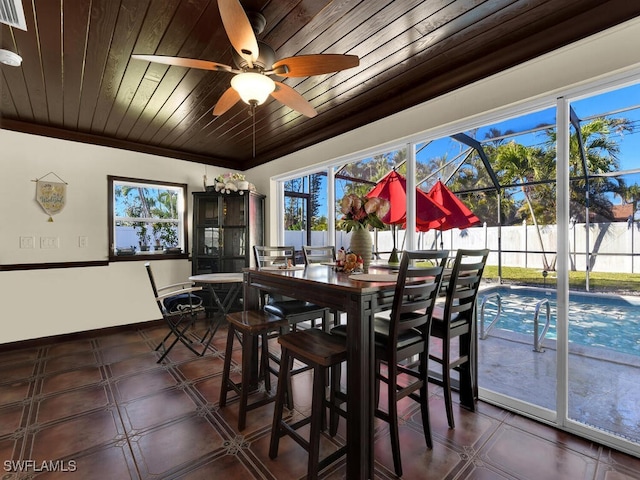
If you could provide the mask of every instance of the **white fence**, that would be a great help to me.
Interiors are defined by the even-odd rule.
[[[507,266],[544,269],[543,251],[549,265],[555,265],[557,236],[557,225],[540,226],[543,246],[541,246],[535,226],[523,224],[518,226],[496,227],[475,227],[463,230],[455,229],[443,232],[433,231],[420,233],[418,237],[418,248],[425,249],[445,248],[451,250],[462,248],[489,248],[492,252],[487,263],[493,265],[498,265],[499,238],[501,235],[501,261],[503,266]],[[578,223],[570,228],[570,237],[571,265],[573,270],[586,271],[586,253],[587,237],[590,247],[591,271],[606,272],[640,273],[640,223],[614,222],[589,224],[588,232],[585,224]],[[327,231],[311,231],[311,245],[333,245],[348,248],[350,235],[343,231],[336,231],[336,242],[327,241]],[[391,232],[372,232],[375,251],[388,253],[380,255],[385,259],[393,245]],[[300,249],[306,242],[306,231],[285,231],[285,243]],[[404,249],[404,230],[402,230],[397,233],[398,240],[397,249]]]

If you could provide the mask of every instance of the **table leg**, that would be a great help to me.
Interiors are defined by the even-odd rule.
[[[238,298],[239,294],[242,290],[242,283],[238,282],[236,283],[229,283],[230,287],[225,296],[224,299],[220,299],[215,290],[211,284],[208,285],[214,302],[217,308],[216,314],[224,316],[228,313],[233,304]]]
[[[238,282],[236,283],[232,283],[224,299],[220,299],[212,284],[207,284],[213,300],[218,310],[213,314],[213,318],[210,319],[208,328],[202,340],[208,346],[215,335],[219,327],[222,320],[236,300],[242,288],[242,283]],[[207,337],[209,338],[207,342]]]
[[[245,311],[250,310],[256,310],[262,308],[260,304],[260,293],[258,289],[251,287],[250,282],[250,274],[246,271],[244,274],[244,280],[242,285],[243,289],[243,307]],[[250,369],[250,384],[257,384],[259,376],[259,366],[258,347],[257,342],[250,348],[251,356],[249,361]]]
[[[347,341],[348,347],[347,370],[347,409],[348,413],[347,428],[347,478],[364,480],[373,478],[373,446],[374,378],[373,322],[372,317],[373,311],[371,298],[362,298],[348,306],[347,315]]]
[[[242,283],[232,283],[228,291],[226,296],[221,305],[219,306],[224,314],[226,315],[237,299],[239,295],[242,290]]]
[[[213,286],[214,285],[209,284],[209,289],[217,309],[214,315],[226,314],[226,312],[223,305]]]

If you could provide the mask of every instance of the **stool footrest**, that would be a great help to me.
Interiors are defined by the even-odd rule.
[[[310,423],[311,421],[311,417],[306,417],[296,422],[289,424],[283,422],[281,425],[287,427],[288,430],[296,430]]]
[[[262,310],[248,310],[227,314],[226,318],[228,322],[241,332],[256,335],[276,331],[281,328],[288,327],[288,322],[280,317],[268,313]]]
[[[308,440],[307,440],[298,433],[294,427],[294,425],[290,425],[285,423],[281,424],[281,429],[280,436],[286,434],[289,436],[307,451],[309,451],[309,446],[310,444]],[[308,418],[306,422],[303,423],[303,425],[310,423],[310,418]]]
[[[326,457],[319,461],[318,466],[318,471],[320,471],[337,460],[341,457],[347,453],[347,446],[345,445],[334,452],[326,456]]]
[[[246,405],[244,410],[247,412],[259,407],[272,403],[276,398],[272,396],[270,396]],[[240,400],[240,396],[235,396],[227,401],[226,404],[233,403]]]

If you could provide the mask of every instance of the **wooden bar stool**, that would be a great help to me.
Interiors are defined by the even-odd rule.
[[[345,445],[323,459],[319,460],[320,444],[320,432],[324,429],[325,419],[325,408],[330,407],[332,414],[337,413],[346,417],[346,413],[327,400],[325,394],[325,379],[329,369],[333,370],[340,367],[341,362],[346,361],[347,353],[344,339],[332,335],[319,329],[306,329],[281,336],[277,339],[282,348],[281,364],[290,363],[294,358],[313,368],[313,381],[312,410],[310,416],[291,424],[287,424],[282,418],[285,400],[286,388],[290,380],[290,370],[281,368],[279,375],[269,453],[269,457],[273,459],[277,458],[280,437],[288,435],[292,438],[309,453],[307,478],[312,480],[317,478],[320,471],[346,453]],[[309,440],[304,439],[296,430],[310,423],[310,429]],[[332,382],[336,382],[339,376],[331,374]],[[332,389],[337,389],[338,385],[332,384]]]
[[[286,333],[290,327],[287,320],[260,310],[252,310],[231,313],[226,316],[228,324],[228,332],[219,405],[222,408],[226,406],[228,390],[233,390],[238,394],[239,400],[238,429],[243,430],[246,425],[246,416],[249,411],[274,401],[276,397],[269,394],[271,388],[270,373],[278,374],[278,370],[271,367],[270,360],[278,360],[269,353],[268,342],[270,334],[277,333]],[[230,379],[231,359],[234,340],[237,333],[242,334],[242,366],[241,381],[237,383]],[[249,394],[257,390],[257,383],[260,379],[264,381],[266,397],[249,404]],[[257,341],[260,341],[260,347],[261,353],[257,375],[253,371],[255,367],[253,360],[258,349]],[[289,393],[290,389],[286,388],[284,392]],[[292,397],[288,394],[289,402]],[[286,367],[279,370],[288,370]]]

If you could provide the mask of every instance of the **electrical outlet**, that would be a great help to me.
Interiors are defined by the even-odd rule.
[[[78,240],[78,244],[80,248],[87,248],[88,246],[88,237],[86,236],[79,236]]]
[[[21,236],[20,239],[20,248],[23,249],[33,249],[35,246],[35,237],[29,236]]]
[[[58,248],[59,244],[59,238],[57,237],[40,237],[40,248],[45,249],[53,249]]]

